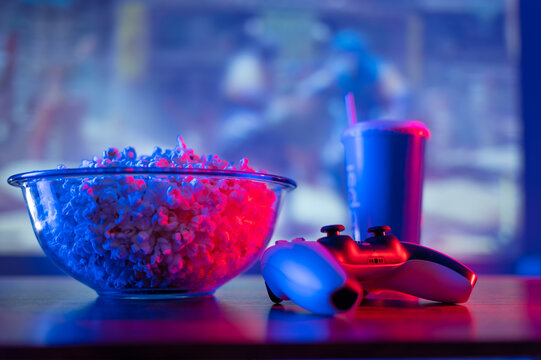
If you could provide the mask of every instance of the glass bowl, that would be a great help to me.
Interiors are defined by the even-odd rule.
[[[252,265],[266,247],[272,235],[277,218],[282,197],[297,186],[294,181],[283,177],[260,173],[223,170],[150,168],[78,168],[28,172],[11,176],[7,182],[22,189],[35,234],[44,252],[60,269],[93,289],[102,296],[138,299],[180,298],[207,295]]]

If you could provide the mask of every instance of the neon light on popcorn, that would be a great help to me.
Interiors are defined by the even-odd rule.
[[[56,170],[60,174],[70,171],[84,174],[80,176],[38,176],[32,173],[13,176],[10,183],[31,189],[28,197],[39,199],[38,210],[31,217],[39,240],[46,253],[66,272],[102,293],[117,289],[177,289],[199,293],[210,292],[249,266],[260,255],[270,238],[276,221],[280,192],[288,187],[279,181],[258,181],[257,176],[273,177],[253,171],[245,158],[235,164],[220,159],[217,155],[199,156],[179,137],[177,146],[172,149],[155,148],[152,155],[137,156],[135,148],[129,147],[121,151],[114,148],[106,149],[102,155],[81,162],[80,169]],[[192,174],[178,173],[191,170]],[[294,188],[293,181],[288,186]]]

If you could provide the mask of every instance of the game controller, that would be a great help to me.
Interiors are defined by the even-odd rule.
[[[320,229],[328,235],[315,242],[298,238],[291,241],[277,241],[275,245],[266,250],[261,259],[262,272],[271,300],[276,303],[289,299],[304,308],[313,312],[325,314],[334,314],[351,310],[357,307],[366,293],[374,293],[384,290],[393,290],[429,300],[447,303],[462,303],[468,301],[478,276],[466,266],[448,256],[426,247],[410,243],[401,242],[394,236],[388,233],[391,229],[387,226],[375,226],[367,230],[374,235],[362,242],[356,242],[349,236],[340,234],[345,228],[341,225],[329,225]]]

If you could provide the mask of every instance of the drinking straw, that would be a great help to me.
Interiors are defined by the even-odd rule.
[[[350,92],[345,95],[345,103],[347,115],[347,117],[349,125],[353,125],[357,123],[357,119],[355,103],[353,94],[354,93]]]

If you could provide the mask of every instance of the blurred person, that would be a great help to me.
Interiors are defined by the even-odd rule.
[[[319,146],[328,134],[328,123],[315,118],[315,114],[324,114],[318,107],[324,104],[313,99],[304,101],[290,94],[280,94],[272,81],[272,64],[273,56],[272,49],[261,42],[249,41],[248,45],[243,45],[233,55],[227,65],[222,86],[222,91],[225,102],[225,117],[221,120],[220,135],[224,155],[234,158],[243,157],[247,149],[258,149],[254,161],[268,169],[272,169],[280,173],[287,172],[309,181],[314,181],[321,172],[318,156],[313,156],[319,152]],[[305,136],[308,130],[311,136]]]
[[[270,72],[268,63],[262,49],[253,45],[249,45],[238,50],[227,63],[225,74],[222,85],[222,93],[226,103],[226,113],[221,125],[221,136],[226,142],[244,139],[248,137],[263,126],[263,114],[270,95]]]
[[[288,164],[283,151],[279,152],[275,149],[283,149],[288,140],[284,137],[286,133],[281,125],[277,127],[270,123],[267,114],[269,108],[276,96],[273,81],[272,62],[274,58],[273,49],[257,39],[247,39],[244,35],[240,35],[236,40],[237,49],[233,51],[226,65],[221,85],[221,92],[223,100],[223,115],[220,121],[217,138],[219,145],[219,152],[229,160],[238,159],[248,155],[254,163],[266,169],[281,173]],[[256,148],[257,152],[249,153]]]
[[[297,89],[297,94],[301,97],[311,97],[332,87],[336,87],[344,95],[349,92],[353,93],[357,109],[357,115],[360,121],[380,118],[397,119],[402,119],[406,117],[409,105],[409,91],[403,78],[392,64],[370,51],[363,36],[357,31],[348,29],[340,31],[334,35],[330,45],[330,53],[327,60],[320,69],[301,81]]]

